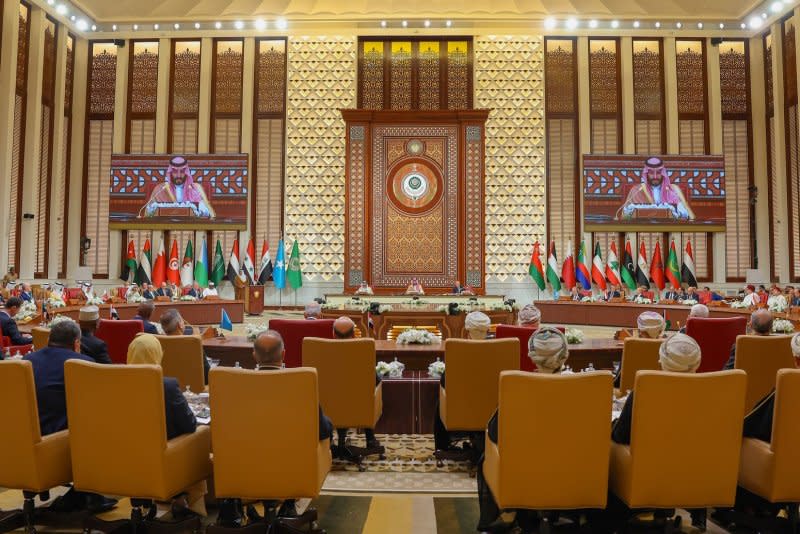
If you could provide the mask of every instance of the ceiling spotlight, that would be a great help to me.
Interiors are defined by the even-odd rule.
[[[763,23],[761,18],[757,16],[752,16],[749,21],[749,25],[751,29],[756,29],[760,28]]]
[[[548,29],[554,29],[557,23],[556,19],[552,17],[547,17],[544,21],[544,27]]]
[[[682,24],[681,22],[677,22],[676,24],[676,28],[680,29],[682,28]]]
[[[778,13],[783,7],[783,2],[780,0],[775,0],[770,6],[770,10],[774,13]]]
[[[160,25],[156,23],[156,24],[153,25],[154,30],[159,30],[160,26]]]
[[[61,15],[65,15],[68,11],[67,5],[63,4],[58,4],[56,8],[56,12]]]
[[[91,30],[94,31],[98,30],[97,29],[97,26],[94,24],[91,25]]]
[[[699,29],[703,29],[704,25],[702,22],[698,22],[697,24],[697,28]]]
[[[47,0],[47,4],[51,6],[55,4],[55,0]]]
[[[761,14],[761,18],[765,20],[767,19],[767,13],[763,12]]]
[[[277,28],[281,30],[285,30],[288,26],[288,24],[287,19],[283,18],[284,17],[280,17],[278,18],[277,18],[275,23]]]
[[[593,19],[588,22],[590,28],[594,29],[598,27],[598,21],[595,19]]]
[[[81,31],[86,31],[88,28],[88,23],[83,19],[79,19],[76,24],[77,29]]]
[[[747,26],[746,23],[742,22],[740,25],[741,30],[742,29],[746,29]]]
[[[451,20],[447,20],[445,23],[445,26],[449,28],[450,27],[452,26],[452,22]]]
[[[725,24],[723,23],[719,23],[719,29],[723,29],[725,28]]]
[[[266,21],[264,19],[260,18],[254,21],[254,25],[257,30],[262,31],[266,29],[267,25]]]
[[[137,31],[139,28],[138,24],[134,24],[132,27],[134,31]]]
[[[382,28],[386,28],[387,27],[387,23],[386,20],[382,20],[380,23],[380,25]]]
[[[241,30],[244,28],[244,24],[242,21],[238,20],[236,22],[235,20],[234,26],[237,30]]]
[[[404,19],[401,23],[402,27],[404,27],[404,28],[408,26],[408,22],[405,20]]]
[[[222,23],[218,21],[214,24],[216,30],[218,30],[222,28]]]
[[[71,15],[70,18],[70,20],[74,22],[75,20],[76,22],[76,15]]]
[[[571,17],[571,18],[567,19],[565,23],[566,27],[571,30],[573,30],[577,28],[578,27],[578,23],[577,19]]]
[[[611,25],[612,28],[618,28],[620,24],[618,20],[612,20]]]
[[[112,31],[117,31],[118,28],[116,24],[113,24],[112,27]]]
[[[194,23],[194,28],[199,30],[201,26],[199,22],[195,22],[197,23]]]
[[[639,28],[640,26],[640,21],[637,20],[633,22],[633,27],[635,28]]]
[[[659,22],[655,22],[654,26],[656,27],[654,28],[659,28],[661,27],[661,23]]]
[[[175,30],[179,30],[180,28],[180,24],[175,22],[173,26]]]
[[[427,28],[431,26],[430,20],[425,20],[424,22],[424,26]]]

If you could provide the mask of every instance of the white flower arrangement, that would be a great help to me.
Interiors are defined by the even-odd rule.
[[[66,315],[60,314],[62,315],[55,315],[51,321],[49,322],[48,327],[51,328],[55,325],[59,323],[69,321],[74,322],[71,318]]]
[[[786,334],[793,333],[795,330],[793,323],[791,321],[783,319],[778,319],[773,322],[772,329],[772,333],[782,333]]]
[[[35,303],[30,301],[23,301],[23,302],[14,318],[18,322],[27,322],[39,312]]]
[[[440,378],[445,371],[445,363],[443,362],[437,357],[436,361],[432,363],[428,366],[428,375],[434,378]]]
[[[376,367],[376,373],[379,377],[383,377],[387,375],[394,378],[401,377],[406,366],[395,358],[394,361],[390,362],[379,361]]]
[[[249,341],[255,341],[260,334],[268,330],[268,325],[262,324],[246,324],[246,336]]]
[[[189,302],[193,301],[197,301],[197,298],[191,295],[183,295],[177,300],[181,301],[185,301]]]
[[[397,338],[396,343],[399,344],[415,344],[428,345],[441,342],[441,338],[426,330],[410,329],[400,334]]]
[[[506,311],[510,312],[514,310],[514,307],[510,305],[504,304],[492,304],[489,309],[493,311]]]
[[[680,304],[685,305],[692,306],[699,303],[698,302],[696,299],[684,299],[680,301]]]
[[[769,298],[768,301],[768,307],[769,311],[776,313],[782,313],[786,311],[788,307],[787,302],[785,298]]]
[[[392,305],[380,305],[379,304],[378,309],[379,314],[384,314],[382,313],[390,312],[394,309]]]
[[[427,301],[420,299],[409,299],[411,300],[403,301],[402,303],[403,305],[408,306],[421,306],[426,305],[429,303]]]
[[[637,296],[634,300],[633,302],[637,304],[652,304],[652,299],[640,296]]]
[[[750,307],[742,301],[736,301],[731,303],[730,307],[734,309],[745,309]]]
[[[47,308],[61,308],[67,306],[63,299],[59,296],[54,294],[50,294],[52,295],[47,299]]]
[[[583,343],[584,339],[584,333],[579,329],[567,328],[565,334],[568,344],[578,344]]]
[[[100,297],[93,297],[89,299],[88,299],[86,303],[88,305],[92,305],[99,306],[105,303],[103,301]]]
[[[131,294],[126,299],[128,303],[137,303],[144,302],[146,299],[140,294],[135,292]]]

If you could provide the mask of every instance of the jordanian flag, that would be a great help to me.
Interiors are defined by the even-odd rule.
[[[626,242],[622,265],[620,267],[621,277],[624,284],[631,290],[636,290],[637,285],[634,277],[635,270],[635,266],[633,262],[632,251],[629,238]]]
[[[666,277],[675,288],[680,287],[681,284],[680,267],[677,256],[674,239],[671,243],[666,268]]]
[[[540,291],[545,289],[544,272],[540,257],[539,246],[538,240],[534,245],[534,248],[530,262],[529,269],[529,273],[537,285]]]
[[[131,276],[132,274],[135,279],[137,272],[137,266],[135,246],[133,240],[130,240],[127,247],[127,254],[126,261],[121,278],[127,281]]]
[[[556,255],[555,242],[551,240],[550,251],[547,262],[546,276],[552,287],[555,293],[561,290],[561,284],[558,272],[558,267]]]

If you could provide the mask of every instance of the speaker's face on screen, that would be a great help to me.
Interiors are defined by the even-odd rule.
[[[173,169],[170,173],[170,178],[173,184],[180,186],[184,184],[186,180],[185,169]]]
[[[653,187],[657,187],[661,185],[663,181],[662,169],[658,168],[653,168],[647,167],[645,172],[646,172],[648,183]]]

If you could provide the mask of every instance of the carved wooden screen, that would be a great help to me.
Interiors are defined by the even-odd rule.
[[[619,44],[617,39],[589,39],[589,84],[591,127],[591,153],[596,154],[618,154],[622,152],[621,119],[621,101]]]
[[[212,77],[212,99],[211,140],[210,145],[212,153],[241,153],[241,148],[242,94],[243,72],[243,40],[232,40],[216,39],[214,43]]]
[[[548,232],[547,241],[555,240],[558,250],[563,250],[568,240],[573,240],[577,247],[579,227],[579,175],[578,152],[577,59],[576,40],[572,38],[545,38],[545,79],[547,158],[547,223]]]
[[[72,150],[71,135],[74,75],[74,55],[75,37],[69,33],[66,40],[66,65],[64,103],[64,116],[61,151],[62,153],[61,168],[57,170],[58,174],[57,188],[54,196],[56,209],[56,241],[54,245],[54,251],[57,259],[58,277],[62,278],[66,277],[66,254],[68,239],[66,212],[66,207],[69,203],[71,148]]]
[[[786,135],[786,171],[788,207],[789,263],[789,279],[793,282],[800,281],[800,161],[798,133],[798,96],[795,42],[796,36],[796,21],[793,15],[783,20],[781,27],[782,32],[784,106],[785,127]]]
[[[128,153],[155,153],[155,130],[156,116],[158,79],[159,41],[133,41],[129,44],[130,50],[128,81],[126,148]]]
[[[21,2],[19,8],[19,21],[18,48],[16,66],[16,75],[12,152],[12,161],[10,181],[9,219],[8,265],[19,272],[19,255],[20,239],[19,230],[21,221],[23,164],[25,145],[25,132],[27,97],[27,78],[29,49],[30,11],[28,4]]]
[[[87,98],[88,104],[85,134],[84,183],[82,236],[91,239],[91,248],[83,257],[81,264],[92,268],[95,277],[108,277],[108,257],[109,242],[108,219],[108,200],[110,184],[110,168],[113,139],[117,52],[117,47],[111,42],[90,41],[89,46],[89,62],[87,90]]]
[[[662,154],[666,152],[665,118],[664,71],[662,44],[661,39],[634,39],[633,44],[634,109],[636,153],[644,155],[653,154]]]
[[[260,255],[260,241],[266,238],[271,248],[276,249],[278,241],[282,236],[283,206],[283,169],[286,96],[286,39],[257,39],[255,50],[255,62],[256,68],[254,98],[254,110],[255,114],[254,127],[252,167],[254,171],[251,203],[251,232],[256,240],[257,255]]]
[[[778,260],[779,254],[775,246],[779,224],[777,207],[780,201],[777,197],[778,191],[776,182],[778,178],[776,168],[776,150],[773,87],[772,50],[773,42],[772,35],[769,31],[762,35],[764,70],[764,74],[767,134],[767,158],[768,196],[767,200],[769,212],[769,233],[771,280],[776,281],[780,279],[780,264]]]
[[[379,110],[384,109],[401,110],[472,109],[473,52],[472,37],[455,37],[447,39],[428,38],[382,38],[365,37],[359,39],[359,70],[358,107],[362,109]]]
[[[726,204],[727,218],[726,241],[726,279],[731,282],[745,280],[746,270],[752,267],[752,245],[751,224],[755,208],[751,205],[749,189],[753,183],[753,173],[751,159],[751,150],[752,142],[748,42],[744,40],[731,40],[721,43],[719,48],[721,103],[723,126],[723,152],[725,156],[726,176]]]
[[[201,40],[185,40],[173,39],[171,43],[171,72],[168,140],[168,152],[186,154],[197,153],[197,146],[200,82]]]

